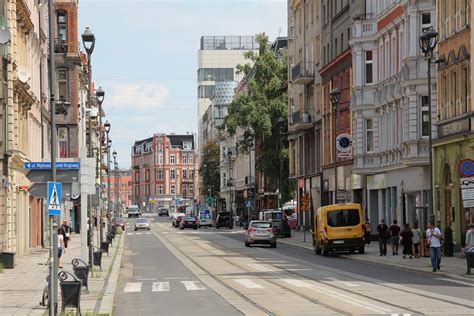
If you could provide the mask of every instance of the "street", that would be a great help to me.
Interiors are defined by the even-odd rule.
[[[168,217],[155,217],[147,214],[152,222],[151,231],[133,232],[130,219],[125,234],[126,238],[123,259],[115,301],[115,314],[128,315],[138,311],[144,315],[184,315],[188,313],[199,315],[265,315],[289,315],[364,314],[472,314],[474,291],[472,283],[441,277],[427,273],[415,272],[333,256],[328,257],[316,256],[308,250],[281,243],[275,249],[255,246],[247,249],[243,242],[243,230],[216,230],[212,228],[202,228],[198,230],[181,230],[172,228]]]

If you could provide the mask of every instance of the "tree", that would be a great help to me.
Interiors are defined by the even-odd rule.
[[[202,181],[201,194],[204,195],[209,195],[213,196],[217,194],[220,190],[220,186],[219,157],[220,159],[219,147],[216,141],[211,141],[206,144],[203,148],[203,158],[200,164],[199,172],[203,182]]]
[[[263,34],[257,34],[257,40],[260,46],[258,55],[251,51],[245,53],[245,57],[253,62],[253,66],[246,64],[237,66],[239,73],[243,73],[247,79],[247,88],[246,93],[242,93],[236,96],[228,109],[228,114],[224,121],[224,127],[230,135],[235,135],[239,128],[244,131],[242,138],[238,140],[237,147],[239,151],[247,153],[256,142],[258,147],[256,167],[267,177],[268,183],[273,184],[281,183],[280,187],[283,201],[290,199],[291,194],[288,179],[288,158],[287,123],[288,117],[287,106],[288,102],[287,91],[287,56],[280,57],[268,47],[268,37]],[[276,184],[273,189],[277,188]]]

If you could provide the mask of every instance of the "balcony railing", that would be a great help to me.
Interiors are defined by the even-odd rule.
[[[306,112],[296,111],[291,115],[291,119],[290,124],[292,128],[298,130],[310,128],[312,125],[310,114]]]
[[[311,60],[307,62],[302,62],[292,67],[291,71],[292,77],[292,83],[295,84],[307,84],[313,81],[314,81],[314,64]]]
[[[54,41],[54,47],[55,53],[60,54],[67,54],[68,50],[68,48],[67,41],[63,39],[59,38],[56,38]]]

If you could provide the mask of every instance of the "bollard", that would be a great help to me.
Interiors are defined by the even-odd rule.
[[[93,251],[93,265],[95,266],[99,266],[101,271],[102,271],[101,264],[102,252],[103,251],[94,246],[94,249],[97,249]]]
[[[82,284],[87,290],[88,292],[88,282],[89,266],[83,261],[80,259],[76,258],[71,261],[71,262],[73,266],[73,270],[75,275],[80,279],[82,280]]]
[[[81,291],[82,285],[82,281],[72,274],[66,271],[60,271],[57,276],[60,283],[62,304],[61,308],[63,313],[66,307],[71,307],[76,308],[79,315],[81,314],[80,305]]]

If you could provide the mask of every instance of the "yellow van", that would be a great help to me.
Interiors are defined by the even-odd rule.
[[[359,253],[363,254],[365,245],[364,238],[364,234],[365,224],[361,204],[348,203],[346,204],[337,204],[319,207],[314,217],[313,245],[316,254],[328,255],[329,251],[340,250],[347,250],[354,254],[356,248]]]

